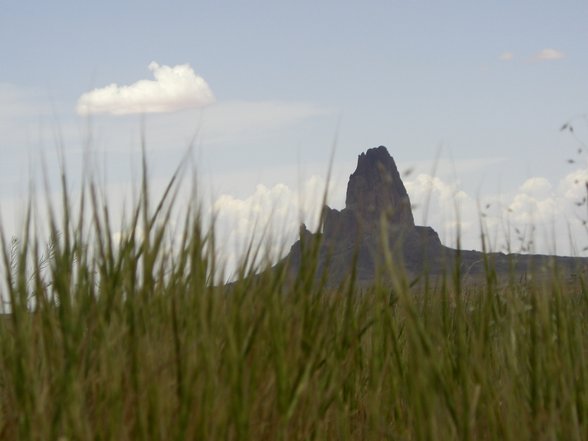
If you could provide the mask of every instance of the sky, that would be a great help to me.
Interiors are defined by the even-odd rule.
[[[401,0],[352,2],[330,1],[150,1],[52,2],[3,0],[0,18],[0,204],[4,228],[16,234],[31,182],[45,167],[49,182],[56,182],[58,156],[62,152],[71,171],[73,192],[89,151],[115,205],[137,178],[143,136],[154,189],[163,187],[192,144],[192,160],[209,210],[218,210],[229,256],[260,222],[270,221],[283,231],[284,243],[294,238],[299,220],[313,225],[333,150],[329,205],[343,209],[346,183],[361,151],[385,144],[403,173],[418,223],[433,226],[447,245],[454,245],[458,230],[464,247],[480,249],[480,222],[487,227],[492,248],[581,255],[588,239],[583,223],[586,207],[576,205],[584,198],[588,166],[582,143],[588,143],[588,3],[584,1],[435,1]],[[569,122],[575,131],[559,129]]]

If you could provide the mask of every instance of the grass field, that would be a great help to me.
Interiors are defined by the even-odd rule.
[[[386,269],[394,274],[392,286],[381,283],[359,293],[352,277],[337,290],[327,290],[316,275],[313,248],[307,250],[299,277],[289,284],[283,268],[250,278],[253,256],[244,259],[239,277],[229,290],[210,283],[218,265],[213,250],[215,237],[203,229],[197,206],[185,217],[180,248],[172,249],[169,241],[174,189],[161,201],[149,202],[146,178],[143,193],[127,232],[114,242],[108,205],[100,201],[96,187],[87,185],[75,214],[66,194],[58,216],[44,216],[55,240],[48,246],[39,240],[36,226],[42,219],[31,213],[18,242],[3,237],[4,279],[2,296],[10,300],[0,324],[0,439],[43,440],[218,440],[588,440],[588,294],[581,276],[574,282],[560,280],[555,271],[551,280],[499,283],[490,268],[482,286],[463,286],[457,273],[413,288],[398,267]]]

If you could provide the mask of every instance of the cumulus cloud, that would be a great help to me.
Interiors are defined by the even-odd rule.
[[[460,188],[458,182],[448,182],[441,178],[424,173],[420,173],[412,179],[405,181],[405,185],[413,206],[413,214],[417,223],[432,226],[439,234],[443,242],[450,246],[455,246],[458,233],[463,244],[463,238],[476,237],[477,217],[477,205],[475,200]]]
[[[470,249],[481,249],[480,235],[483,230],[486,247],[494,251],[501,251],[575,254],[584,252],[584,245],[588,244],[586,209],[588,205],[588,168],[582,168],[567,174],[555,185],[544,177],[533,177],[526,180],[515,190],[498,195],[474,196],[460,189],[458,184],[425,174],[418,175],[405,183],[414,208],[415,219],[436,229],[445,244],[455,246],[458,225],[461,246]],[[570,233],[575,239],[573,244],[569,241]]]
[[[562,52],[552,48],[545,48],[539,52],[534,55],[533,60],[536,61],[550,61],[559,60],[564,58],[567,56]]]
[[[79,98],[76,110],[81,115],[104,113],[115,115],[120,115],[142,113],[162,113],[175,111],[188,108],[203,107],[213,103],[215,99],[211,89],[205,80],[200,76],[196,74],[190,65],[186,64],[171,67],[152,62],[148,67],[153,74],[155,80],[141,80],[129,85],[119,85],[114,83],[102,88],[98,88],[84,94]]]
[[[536,195],[542,196],[547,194],[551,191],[552,187],[551,183],[547,179],[543,177],[533,177],[526,180],[520,187],[520,191],[527,194]]]
[[[588,195],[588,169],[578,169],[565,176],[560,183],[559,190],[561,193],[568,201],[576,204],[584,200]]]
[[[562,201],[555,195],[550,195],[536,196],[522,191],[515,194],[507,208],[510,214],[510,219],[514,221],[519,228],[537,224],[542,225],[548,223],[553,223],[557,215],[562,213],[560,209]]]
[[[321,177],[313,176],[304,182],[298,190],[281,183],[270,187],[259,184],[252,195],[241,198],[226,194],[219,196],[211,207],[214,213],[216,234],[223,239],[217,251],[229,276],[238,268],[240,259],[250,244],[261,249],[255,262],[262,263],[266,258],[275,261],[287,252],[297,238],[300,222],[304,222],[311,231],[315,231],[317,227],[326,183]]]
[[[511,52],[504,52],[499,56],[499,60],[504,61],[510,61],[514,59],[514,54]]]

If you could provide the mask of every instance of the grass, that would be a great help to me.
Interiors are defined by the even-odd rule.
[[[483,286],[467,286],[451,275],[416,289],[408,284],[400,270],[392,285],[380,284],[358,293],[352,276],[338,290],[328,290],[317,281],[315,248],[306,249],[300,276],[291,284],[283,267],[251,278],[256,249],[243,261],[239,277],[229,290],[211,283],[220,263],[215,260],[214,234],[204,229],[197,205],[184,218],[179,249],[169,245],[176,183],[173,179],[162,200],[152,208],[145,170],[142,193],[126,231],[115,244],[108,205],[91,182],[84,189],[75,214],[64,190],[60,216],[46,215],[52,239],[47,252],[37,229],[43,218],[30,209],[20,242],[1,237],[5,269],[2,296],[10,301],[0,325],[0,438],[30,440],[185,440],[568,440],[588,440],[588,293],[581,275],[574,285],[553,276],[551,281],[498,284],[490,268]]]

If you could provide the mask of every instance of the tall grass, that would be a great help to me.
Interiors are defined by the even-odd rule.
[[[53,239],[47,252],[35,227],[44,219],[31,208],[26,217],[23,237],[17,244],[2,235],[2,250],[5,270],[2,296],[10,300],[0,324],[0,439],[136,440],[150,439],[255,440],[588,440],[588,292],[581,276],[573,284],[554,275],[549,282],[517,281],[499,285],[489,264],[485,284],[476,287],[462,284],[458,273],[413,286],[391,261],[387,270],[395,275],[392,285],[376,282],[372,289],[360,291],[354,285],[354,274],[337,290],[327,290],[316,275],[316,243],[303,249],[302,268],[293,283],[283,265],[252,278],[254,256],[244,259],[237,280],[228,289],[211,283],[219,265],[215,258],[214,234],[205,228],[196,203],[184,217],[179,248],[170,245],[170,220],[177,183],[173,179],[161,200],[151,203],[147,175],[144,170],[142,192],[126,231],[114,242],[109,208],[92,182],[83,189],[74,214],[65,177],[59,217],[50,210],[47,220]]]

